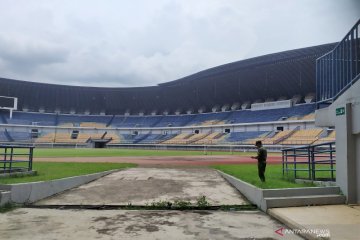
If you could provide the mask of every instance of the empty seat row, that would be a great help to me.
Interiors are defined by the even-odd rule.
[[[48,143],[86,143],[90,138],[95,139],[108,139],[113,144],[123,143],[134,144],[207,144],[254,144],[256,140],[261,140],[264,145],[300,145],[317,144],[335,141],[336,135],[335,129],[326,136],[326,131],[324,136],[323,129],[317,128],[312,129],[292,130],[286,130],[277,132],[261,131],[235,132],[228,133],[210,132],[195,134],[196,133],[164,134],[154,134],[150,133],[133,135],[133,134],[119,134],[112,132],[86,133],[80,132],[74,140],[71,133],[51,132],[40,134],[38,138],[33,139],[30,132],[24,131],[0,131],[0,142],[27,142]]]
[[[0,123],[6,124],[27,125],[54,126],[65,126],[102,128],[107,126],[128,128],[139,127],[175,127],[184,126],[207,125],[260,122],[277,121],[287,119],[314,119],[313,113],[315,109],[315,104],[305,104],[288,108],[251,111],[253,110],[245,110],[222,112],[180,115],[132,116],[112,116],[108,115],[100,116],[85,115],[63,114],[36,113],[22,112],[14,111],[12,119],[4,112],[0,112]]]

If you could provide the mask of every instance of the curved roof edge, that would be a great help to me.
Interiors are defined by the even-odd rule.
[[[308,47],[291,50],[288,50],[280,52],[268,54],[246,59],[228,63],[217,66],[203,70],[193,74],[171,81],[159,84],[161,86],[173,85],[181,81],[188,80],[194,80],[201,77],[204,77],[215,74],[220,74],[223,72],[231,70],[252,67],[262,64],[271,64],[278,61],[285,61],[289,59],[303,55],[308,55],[317,51],[326,51],[324,52],[331,51],[339,42],[333,42],[335,43],[330,43]]]
[[[331,43],[314,46],[309,47],[283,51],[281,52],[268,54],[246,59],[228,63],[217,66],[200,71],[178,79],[167,82],[161,83],[157,85],[153,85],[137,87],[99,87],[76,85],[69,85],[54,83],[45,83],[33,81],[21,80],[17,79],[5,78],[0,77],[0,80],[7,80],[16,81],[20,83],[30,83],[46,85],[50,86],[71,87],[77,88],[102,89],[113,89],[136,90],[148,88],[153,88],[159,86],[169,86],[180,83],[182,81],[189,81],[204,77],[229,71],[236,69],[237,70],[243,68],[252,67],[263,64],[269,64],[273,63],[277,61],[285,61],[294,57],[298,57],[302,55],[308,55],[317,51],[331,50],[339,43],[335,43]]]

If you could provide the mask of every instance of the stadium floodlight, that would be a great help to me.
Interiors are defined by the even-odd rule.
[[[0,97],[0,109],[10,110],[10,118],[12,118],[12,114],[14,110],[17,110],[18,100],[19,99],[15,97],[1,96]]]

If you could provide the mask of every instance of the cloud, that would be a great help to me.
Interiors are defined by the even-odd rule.
[[[57,63],[61,63],[66,62],[68,52],[64,49],[58,46],[39,41],[33,41],[29,40],[24,42],[19,42],[14,39],[10,41],[9,39],[0,38],[0,58],[3,62],[2,67],[4,69],[9,68],[7,69],[15,73],[24,73],[28,74],[37,71],[40,66],[46,65],[46,66]]]
[[[123,1],[110,0],[106,1],[90,0],[55,0],[51,1],[41,0],[1,0],[0,5],[0,13],[2,17],[0,24],[0,71],[4,77],[41,82],[109,87],[148,86],[177,79],[208,68],[234,61],[269,53],[331,42],[340,40],[346,32],[358,18],[360,9],[359,2],[351,0],[300,0],[292,1],[282,0],[274,1],[257,0],[251,1],[229,0],[201,0],[197,1],[185,0],[165,0],[149,1],[145,0]]]

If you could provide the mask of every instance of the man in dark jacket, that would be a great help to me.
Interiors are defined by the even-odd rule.
[[[259,177],[262,182],[265,182],[265,171],[266,167],[267,151],[262,145],[262,142],[257,140],[255,145],[257,148],[258,149],[257,156],[250,157],[258,160],[258,173]]]

